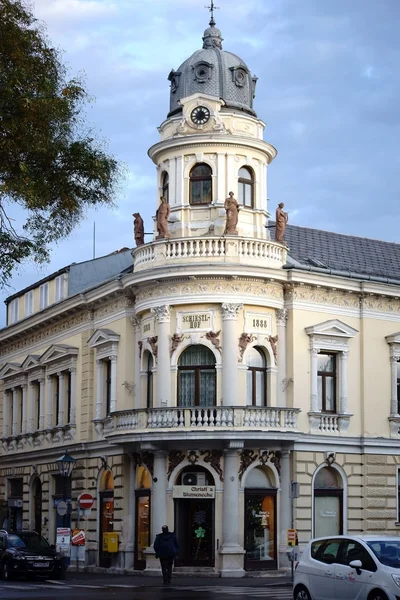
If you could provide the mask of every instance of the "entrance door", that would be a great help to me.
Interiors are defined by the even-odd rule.
[[[146,566],[146,556],[143,552],[151,545],[150,514],[150,490],[144,490],[142,491],[136,491],[135,531],[134,568],[140,570],[144,570]]]
[[[180,548],[179,555],[174,563],[178,566],[214,566],[214,500],[200,499],[175,499],[175,530],[177,535]]]
[[[250,570],[273,569],[277,568],[276,519],[276,490],[264,490],[250,489],[245,491],[245,548],[246,552],[245,557],[245,569]]]
[[[103,533],[108,532],[113,532],[114,516],[114,496],[112,491],[105,491],[100,493],[100,541],[99,564],[100,567],[109,568],[111,565],[111,554],[107,552],[103,551]]]
[[[36,532],[41,536],[42,524],[42,486],[40,480],[36,478],[33,489],[34,518],[34,523],[35,523],[34,527]]]

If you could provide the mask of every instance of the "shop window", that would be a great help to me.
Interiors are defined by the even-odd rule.
[[[216,372],[215,365],[216,361],[214,355],[211,350],[201,344],[188,347],[181,355],[178,362],[178,406],[184,407],[197,406],[207,407],[216,405]]]
[[[267,368],[265,355],[263,351],[256,347],[251,347],[247,353],[247,363],[248,367],[247,374],[247,406],[267,406]]]
[[[254,207],[254,177],[252,172],[248,167],[243,167],[239,170],[238,187],[238,195],[239,203],[247,207]]]
[[[169,174],[166,172],[165,171],[162,175],[162,197],[166,198],[166,199],[169,203]]]
[[[314,479],[314,537],[323,537],[343,534],[343,483],[340,475],[337,470],[332,467],[323,467],[317,473]]]
[[[212,202],[212,169],[206,164],[200,163],[195,165],[190,172],[190,187],[189,200],[191,205],[197,205],[208,204]]]
[[[337,367],[336,354],[323,352],[318,353],[318,371],[317,375],[318,389],[318,402],[322,412],[330,412],[335,413],[337,409],[336,394],[336,387]]]

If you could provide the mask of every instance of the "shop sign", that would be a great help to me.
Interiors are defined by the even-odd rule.
[[[21,499],[17,499],[13,498],[15,499],[8,499],[8,507],[13,508],[22,508],[23,504],[23,500]]]
[[[151,317],[142,320],[141,327],[142,338],[153,336],[155,332],[154,325],[154,319],[155,318]]]
[[[298,542],[297,541],[297,530],[295,529],[288,529],[287,532],[287,545],[290,546],[296,546]]]
[[[191,498],[195,499],[202,498],[211,499],[215,498],[215,486],[196,486],[174,485],[173,488],[173,498],[185,498],[189,499]]]
[[[246,311],[245,316],[245,330],[247,333],[268,334],[272,334],[272,318],[271,314],[251,312]]]
[[[71,544],[74,546],[84,546],[85,544],[85,531],[82,529],[74,529],[72,532]]]
[[[56,533],[56,543],[57,551],[63,556],[70,556],[70,550],[71,532],[70,528],[57,528]]]
[[[177,327],[178,331],[208,331],[213,329],[213,319],[214,311],[183,311],[177,313]]]

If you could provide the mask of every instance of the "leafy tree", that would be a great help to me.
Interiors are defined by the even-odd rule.
[[[89,98],[79,78],[68,80],[66,68],[61,62],[59,52],[51,46],[43,27],[35,18],[25,0],[0,0],[0,287],[4,287],[18,264],[29,257],[40,263],[48,261],[50,244],[67,236],[83,217],[87,208],[113,203],[121,169],[115,159],[108,155],[91,133],[85,130],[82,109]],[[23,223],[17,224],[11,216],[16,205],[23,208]]]

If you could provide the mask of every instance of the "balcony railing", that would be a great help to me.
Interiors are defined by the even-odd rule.
[[[233,263],[278,268],[286,263],[287,249],[281,244],[268,240],[258,240],[235,237],[194,237],[180,239],[162,240],[140,246],[133,251],[135,272],[157,266],[161,266],[165,263],[171,264],[171,260],[175,264],[189,262],[193,264],[204,262]]]
[[[103,420],[103,431],[106,436],[137,431],[160,429],[170,429],[186,431],[195,430],[215,430],[236,428],[274,430],[284,431],[288,430],[293,431],[297,429],[297,415],[300,409],[264,407],[192,407],[188,408],[171,408],[137,409],[116,412]]]

